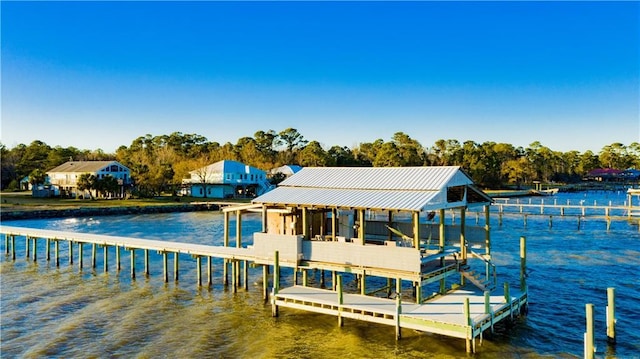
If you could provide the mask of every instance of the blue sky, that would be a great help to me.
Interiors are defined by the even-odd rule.
[[[505,142],[525,147],[536,140],[555,150],[599,151],[603,146],[617,141],[627,145],[640,140],[640,2],[400,2],[1,2],[1,116],[1,142],[9,147],[39,139],[49,144],[110,152],[144,134],[196,133],[221,143],[252,135],[259,130],[295,128],[308,140],[317,140],[327,148],[333,145],[351,146],[381,138],[385,141],[400,130],[429,147],[439,139]]]

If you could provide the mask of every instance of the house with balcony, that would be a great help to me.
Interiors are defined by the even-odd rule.
[[[49,184],[59,192],[61,196],[77,197],[86,194],[85,191],[80,191],[77,185],[78,181],[83,174],[89,174],[94,175],[98,180],[103,179],[109,176],[114,178],[118,181],[119,189],[117,192],[110,194],[116,197],[124,197],[126,187],[130,186],[132,182],[130,169],[117,161],[68,161],[46,172],[47,173]]]
[[[183,180],[183,194],[189,194],[194,197],[207,198],[251,198],[265,193],[274,187],[267,180],[266,172],[259,169],[236,161],[228,160],[223,160],[189,172],[190,178]]]

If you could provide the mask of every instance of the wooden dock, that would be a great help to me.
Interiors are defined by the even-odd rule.
[[[68,252],[67,261],[71,267],[75,260],[79,271],[89,265],[84,262],[90,256],[83,251],[90,245],[91,268],[96,268],[97,248],[103,248],[102,261],[105,272],[109,271],[109,256],[115,254],[114,264],[117,271],[121,270],[121,250],[128,252],[131,279],[136,279],[136,255],[141,252],[144,259],[144,275],[149,276],[149,251],[155,251],[163,257],[163,276],[166,283],[169,279],[168,255],[173,253],[173,278],[177,281],[179,277],[179,254],[189,255],[196,260],[197,286],[202,284],[202,259],[207,259],[207,284],[212,285],[212,258],[224,259],[223,275],[224,285],[232,285],[234,293],[242,283],[247,291],[249,262],[263,267],[263,295],[267,301],[271,292],[271,305],[276,316],[278,306],[338,316],[340,326],[345,318],[395,326],[397,339],[401,338],[401,329],[408,329],[465,339],[468,352],[476,352],[476,339],[481,338],[485,330],[492,330],[494,324],[506,319],[511,319],[527,309],[527,291],[510,291],[507,283],[503,288],[483,292],[469,284],[435,296],[420,303],[402,301],[402,279],[396,279],[395,300],[360,294],[343,293],[342,275],[333,273],[337,283],[332,283],[331,290],[296,285],[280,289],[280,265],[292,268],[296,277],[299,270],[297,262],[285,261],[280,262],[278,251],[268,260],[252,246],[244,247],[214,246],[116,236],[58,231],[7,226],[0,226],[0,233],[5,235],[5,257],[16,260],[16,238],[25,239],[24,254],[26,259],[36,262],[41,256],[47,261],[55,261],[56,267],[60,265],[60,242]],[[269,267],[273,267],[273,279],[269,288]],[[38,253],[38,248],[43,249],[41,240],[45,242],[45,253]],[[304,285],[306,285],[306,271],[302,269]],[[228,279],[228,267],[231,272],[231,283]],[[240,271],[240,263],[244,263],[243,272]]]
[[[300,286],[294,286],[280,290],[272,296],[272,305],[291,308],[335,316],[339,318],[339,325],[343,325],[343,318],[347,318],[392,326],[396,327],[396,335],[400,338],[402,328],[443,335],[466,340],[467,352],[476,352],[476,339],[481,338],[486,330],[492,331],[494,324],[504,319],[512,319],[527,310],[527,294],[517,291],[509,292],[508,285],[505,292],[481,292],[472,285],[450,291],[445,295],[436,297],[422,304],[416,304],[412,302],[402,302],[397,296],[396,300],[356,294],[343,294],[340,289],[336,291]]]

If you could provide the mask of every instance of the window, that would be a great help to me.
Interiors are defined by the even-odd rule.
[[[119,166],[115,165],[111,165],[110,168],[111,172],[118,172],[119,168]]]
[[[199,191],[201,196],[202,194],[203,196],[204,192],[202,186]]]

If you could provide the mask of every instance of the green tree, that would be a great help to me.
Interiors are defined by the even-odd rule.
[[[393,167],[402,166],[404,160],[401,156],[399,152],[397,147],[394,142],[385,142],[381,147],[377,154],[373,163],[373,167]]]
[[[77,181],[77,189],[80,191],[89,193],[91,199],[93,200],[94,198],[92,191],[96,188],[97,181],[97,177],[90,173],[84,173],[80,175]]]
[[[319,142],[315,141],[310,141],[304,148],[299,151],[298,157],[300,165],[305,166],[321,167],[328,166],[332,166],[332,159],[330,155],[322,148]]]
[[[44,184],[46,180],[47,175],[46,174],[43,170],[39,169],[34,169],[29,175],[29,182],[32,186],[36,186]]]

